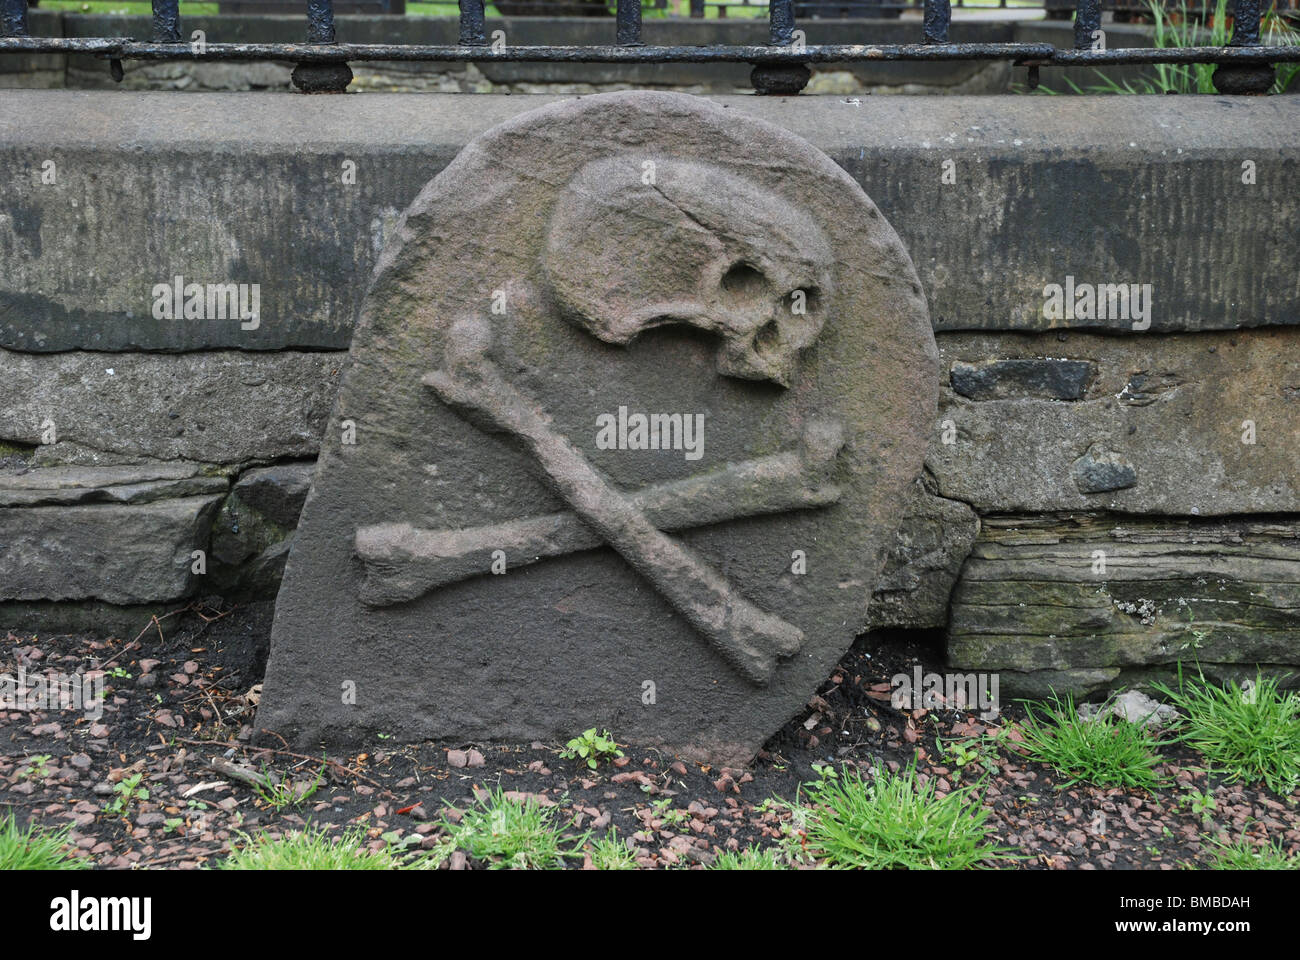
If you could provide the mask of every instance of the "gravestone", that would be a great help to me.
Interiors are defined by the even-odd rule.
[[[359,745],[376,736],[464,741],[562,740],[595,725],[621,739],[705,760],[744,762],[803,705],[868,621],[867,605],[934,423],[938,361],[922,291],[904,246],[862,189],[824,154],[786,131],[686,95],[634,92],[580,98],[526,113],[481,135],[420,193],[376,268],[279,594],[259,724],[305,747]]]

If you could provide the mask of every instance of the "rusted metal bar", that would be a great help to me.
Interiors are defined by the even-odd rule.
[[[485,26],[485,7],[484,0],[459,0],[459,44],[463,46],[486,46],[488,43]]]
[[[0,0],[0,37],[10,38],[25,37],[29,36],[28,17],[28,5],[27,0]]]
[[[152,0],[152,15],[153,37],[154,41],[162,43],[181,43],[182,39],[178,0]]]
[[[617,0],[616,15],[616,42],[622,46],[642,46],[641,34],[642,30],[642,15],[641,0]]]
[[[1077,50],[1090,49],[1094,44],[1094,34],[1100,30],[1101,18],[1101,11],[1100,0],[1077,0],[1076,9],[1076,18],[1074,26],[1074,45]]]
[[[923,43],[928,44],[947,44],[948,40],[951,18],[951,9],[950,0],[925,0],[923,15]]]

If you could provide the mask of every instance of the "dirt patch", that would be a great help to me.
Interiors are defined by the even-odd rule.
[[[1178,748],[1166,749],[1164,770],[1174,785],[1157,792],[1062,784],[1065,778],[992,744],[992,736],[1024,716],[1016,704],[988,723],[962,710],[898,710],[889,703],[890,677],[913,669],[942,670],[938,649],[907,633],[860,638],[802,712],[772,738],[750,768],[702,767],[659,752],[624,746],[625,758],[592,771],[558,755],[562,744],[376,743],[364,753],[322,759],[250,747],[273,607],[269,602],[232,608],[210,599],[149,624],[134,638],[9,635],[0,653],[0,672],[101,674],[105,685],[102,717],[75,712],[0,711],[0,812],[12,809],[21,823],[71,824],[71,842],[98,867],[201,867],[224,855],[241,833],[290,831],[308,822],[362,826],[377,846],[384,834],[419,834],[432,844],[444,805],[464,809],[481,789],[499,786],[555,806],[575,834],[590,830],[593,839],[616,829],[620,838],[633,838],[639,863],[644,867],[707,866],[721,851],[783,843],[790,815],[769,798],[791,800],[820,764],[900,767],[915,759],[921,772],[944,792],[984,775],[985,799],[1000,842],[1020,853],[1019,869],[1169,869],[1208,862],[1207,837],[1220,833],[1282,842],[1288,851],[1300,850],[1296,800],[1206,776],[1196,755]],[[303,786],[320,781],[308,800],[276,810],[245,784],[213,769],[211,763],[238,763]],[[122,813],[105,810],[121,793],[115,785],[138,774],[149,798],[134,797]],[[1187,801],[1192,789],[1215,799],[1208,820]],[[965,768],[950,740],[963,743]]]

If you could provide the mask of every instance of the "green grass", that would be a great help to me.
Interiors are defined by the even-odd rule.
[[[1268,11],[1262,21],[1261,43],[1272,46],[1291,46],[1300,45],[1300,30],[1293,25],[1295,21],[1288,21],[1278,16],[1275,11]],[[1281,93],[1287,90],[1300,72],[1300,62],[1275,63],[1276,80],[1271,93]]]
[[[30,824],[24,829],[19,829],[13,814],[9,813],[4,819],[0,819],[0,871],[21,870],[72,870],[89,868],[89,862],[69,857],[67,837],[71,825],[56,829],[51,829]]]
[[[624,841],[618,839],[616,829],[612,828],[606,836],[591,843],[589,850],[593,866],[599,870],[635,870],[637,866],[634,854]]]
[[[1244,836],[1231,843],[1216,839],[1211,840],[1213,854],[1209,866],[1215,870],[1300,870],[1300,856],[1287,856],[1280,841],[1256,845]]]
[[[1152,685],[1185,714],[1174,730],[1177,742],[1183,742],[1204,756],[1215,772],[1226,774],[1228,779],[1255,783],[1262,782],[1279,795],[1289,795],[1300,783],[1300,695],[1279,690],[1279,679],[1258,673],[1250,692],[1230,684],[1219,686],[1208,683],[1201,674],[1196,680],[1184,681],[1180,666],[1177,689],[1161,684]]]
[[[1153,790],[1164,783],[1153,771],[1160,761],[1157,751],[1161,744],[1142,724],[1133,724],[1110,715],[1087,720],[1080,717],[1071,698],[1062,703],[1055,695],[1050,703],[1037,704],[1025,700],[1027,718],[1019,727],[1024,740],[1022,746],[1030,759],[1047,764],[1071,778],[1063,785],[1068,786],[1081,781],[1101,786],[1134,787]]]
[[[710,869],[719,870],[781,870],[786,868],[783,859],[777,850],[770,848],[761,848],[754,845],[736,852],[724,852],[716,858]]]
[[[895,775],[878,767],[868,781],[850,767],[838,774],[830,767],[823,768],[821,779],[808,784],[803,800],[790,805],[792,817],[786,837],[791,856],[832,868],[895,869],[967,869],[1011,859],[1006,850],[990,843],[992,829],[986,822],[989,813],[973,786],[963,787],[941,797],[936,794],[935,778],[921,784],[913,765]]]
[[[1067,77],[1064,82],[1075,93],[1098,94],[1217,94],[1212,78],[1217,66],[1213,63],[1196,64],[1156,64],[1151,66],[1154,75],[1121,82],[1100,70],[1093,70],[1098,82],[1082,86]],[[1176,7],[1168,7],[1156,0],[1148,0],[1153,29],[1152,47],[1161,48],[1184,48],[1196,46],[1226,46],[1231,37],[1227,14],[1227,0],[1218,0],[1207,24],[1195,11],[1189,11],[1184,0]],[[1270,10],[1262,20],[1261,42],[1267,45],[1294,45],[1300,42],[1300,32]],[[1300,70],[1300,64],[1277,64],[1273,93],[1283,93]],[[1049,95],[1060,92],[1041,86],[1037,90]]]
[[[583,834],[566,848],[562,825],[556,822],[556,809],[541,806],[531,799],[522,801],[506,797],[499,787],[480,796],[475,805],[464,811],[458,823],[443,813],[442,824],[450,844],[477,860],[485,861],[491,869],[548,869],[564,867],[566,858],[581,857],[580,849],[589,834]]]
[[[357,827],[335,835],[323,827],[309,827],[272,840],[262,833],[252,838],[243,834],[244,844],[215,865],[218,869],[239,870],[384,870],[399,869],[411,865],[410,861],[388,848],[378,852],[367,849],[365,831]]]

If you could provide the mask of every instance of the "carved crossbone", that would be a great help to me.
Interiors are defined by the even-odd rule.
[[[751,603],[694,551],[664,534],[632,496],[611,485],[567,438],[555,430],[547,416],[503,376],[490,356],[491,328],[482,318],[471,316],[456,320],[447,334],[443,368],[426,374],[422,382],[472,422],[512,436],[533,457],[555,491],[582,521],[631,565],[748,681],[761,685],[770,681],[778,660],[799,651],[805,636],[797,627]],[[838,440],[828,444],[838,451]]]
[[[359,589],[360,600],[368,606],[383,607],[413,600],[433,589],[486,573],[497,550],[508,550],[511,569],[604,545],[604,541],[573,512],[566,511],[472,528],[452,529],[420,529],[409,523],[384,523],[359,528],[355,538],[355,553],[363,565],[364,577]],[[842,430],[837,422],[816,421],[808,426],[798,448],[734,464],[688,478],[652,485],[629,496],[659,530],[680,530],[761,515],[828,506],[839,501],[841,490],[829,477],[842,443]]]

